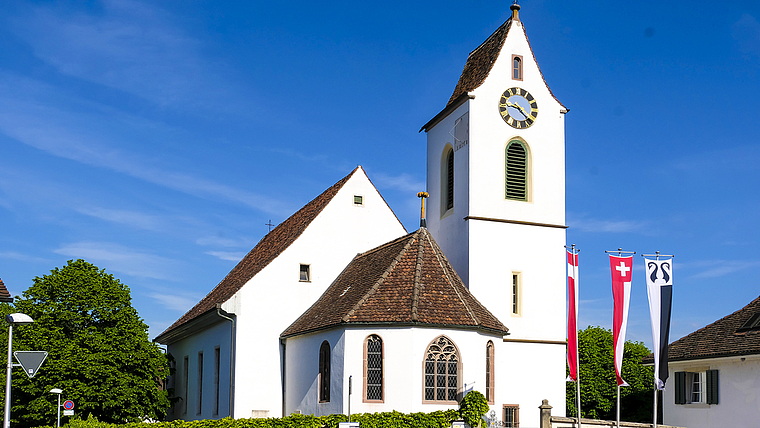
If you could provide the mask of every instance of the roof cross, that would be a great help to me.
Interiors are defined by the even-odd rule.
[[[274,226],[276,225],[272,224],[271,219],[264,225],[267,225],[269,228],[269,232],[271,232],[273,226]]]

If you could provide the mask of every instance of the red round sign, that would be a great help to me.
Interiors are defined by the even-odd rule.
[[[72,410],[74,407],[74,402],[70,400],[66,400],[63,404],[63,408],[66,410]]]

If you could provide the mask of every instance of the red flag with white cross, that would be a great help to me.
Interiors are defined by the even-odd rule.
[[[623,356],[631,289],[633,256],[622,257],[609,255],[611,268],[612,287],[614,304],[613,319],[613,335],[614,359],[617,382],[617,386],[629,386],[621,377]]]

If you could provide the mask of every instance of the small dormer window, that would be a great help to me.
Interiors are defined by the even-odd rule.
[[[306,264],[300,264],[300,274],[299,281],[302,282],[310,282],[310,265]]]
[[[354,195],[353,198],[353,202],[354,206],[363,206],[364,204],[363,200],[363,196],[359,195]]]
[[[522,63],[522,56],[518,55],[513,55],[512,58],[513,65],[512,72],[512,80],[523,80]]]
[[[742,332],[756,330],[760,330],[760,312],[754,314],[741,326],[737,330],[737,332]]]

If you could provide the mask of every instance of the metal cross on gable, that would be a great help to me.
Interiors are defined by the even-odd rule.
[[[271,232],[273,226],[274,226],[276,225],[272,224],[271,219],[264,225],[267,225],[269,228],[269,232]]]

